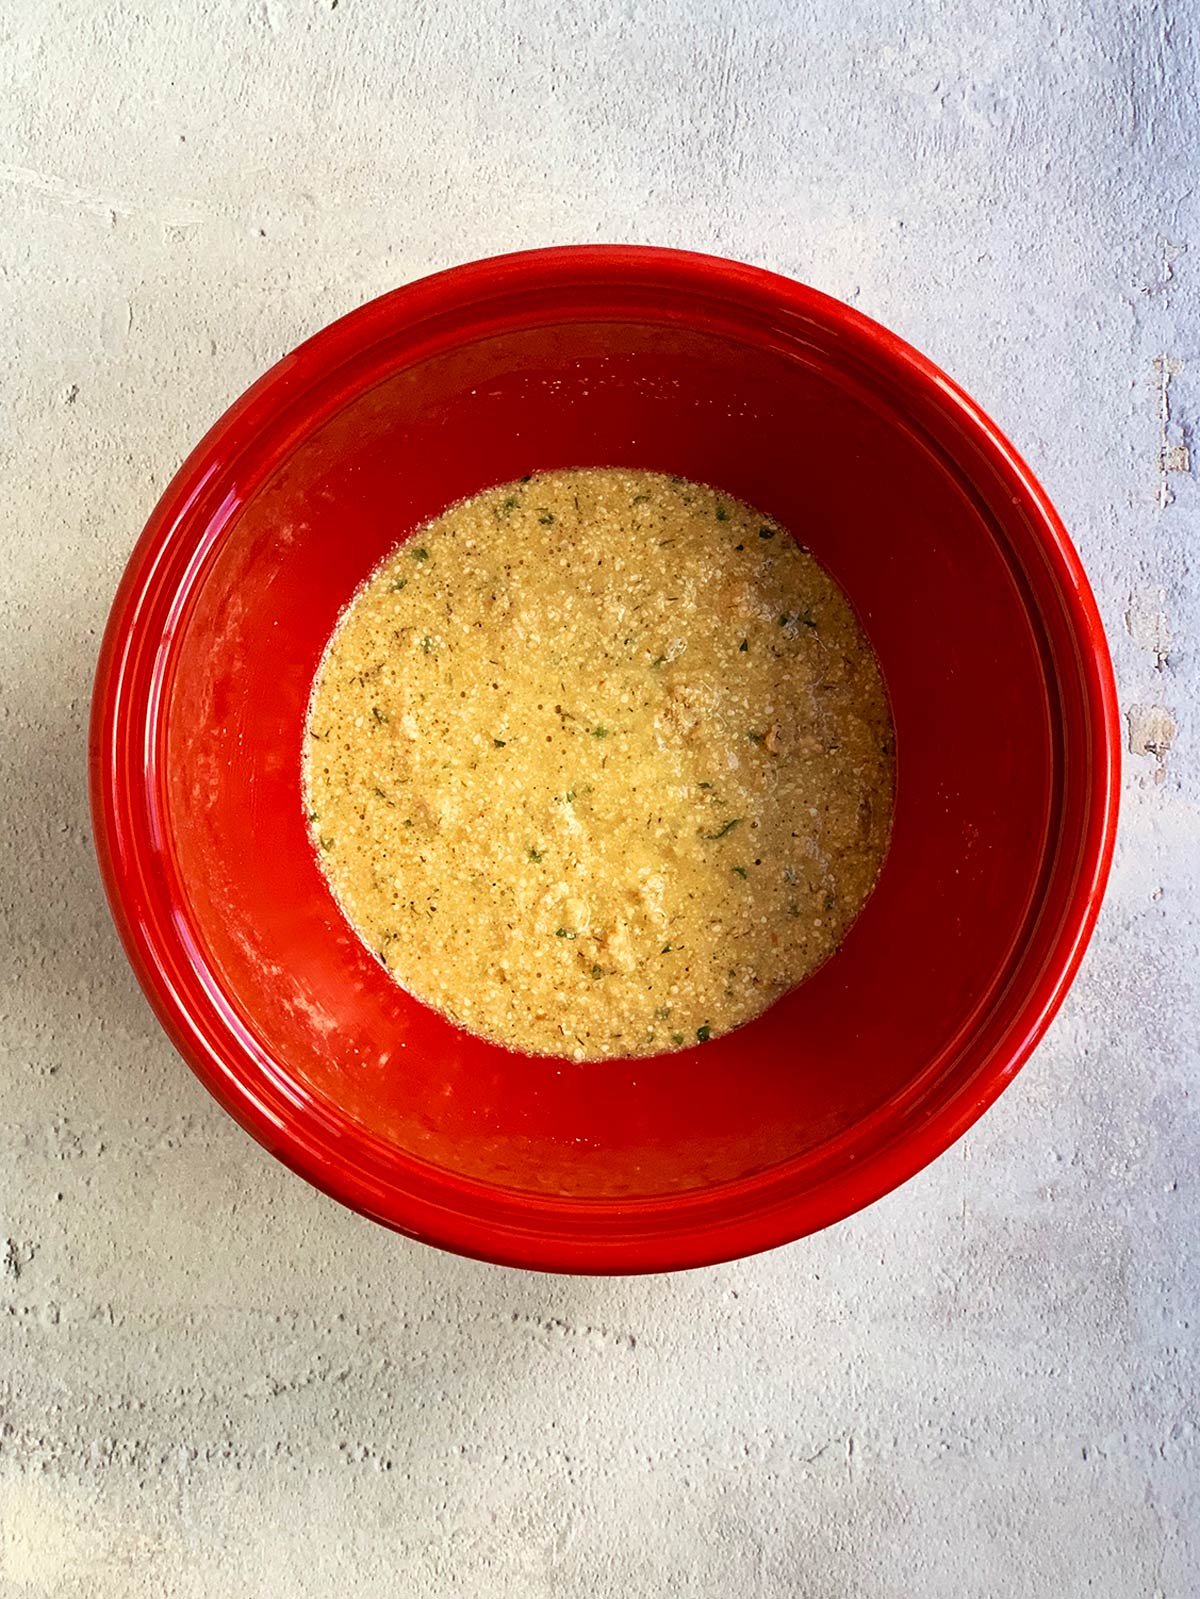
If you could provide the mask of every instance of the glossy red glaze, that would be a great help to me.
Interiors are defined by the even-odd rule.
[[[102,648],[94,702],[91,776],[98,852],[116,919],[139,978],[176,1046],[224,1106],[277,1156],[343,1202],[414,1237],[487,1259],[555,1270],[625,1272],[699,1265],[776,1245],[842,1218],[907,1178],[964,1132],[1013,1076],[1043,1032],[1076,970],[1107,878],[1116,815],[1117,713],[1102,625],[1076,555],[1044,494],[1006,440],[953,383],[900,340],[845,306],[781,277],[710,257],[621,246],[538,251],[462,266],[389,294],[327,328],[265,375],[204,438],[162,498],[127,568]],[[654,468],[714,482],[799,533],[851,596],[882,663],[899,735],[894,841],[879,886],[837,956],[760,1020],[714,1043],[665,1058],[596,1065],[518,1056],[468,1036],[399,991],[343,924],[308,846],[299,797],[303,719],[314,669],[341,606],[396,540],[459,498],[535,469],[603,464]]]

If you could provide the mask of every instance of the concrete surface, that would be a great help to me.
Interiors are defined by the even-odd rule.
[[[1196,719],[1200,606],[1193,424],[1200,398],[1200,136],[1195,116],[1197,8],[1177,0],[1012,4],[846,0],[510,1],[204,0],[19,0],[0,15],[0,563],[3,750],[0,1239],[0,1593],[17,1596],[535,1596],[862,1599],[1189,1599],[1200,1591],[1197,1359],[1198,800]],[[959,377],[1026,450],[1083,549],[1113,641],[1130,741],[1120,853],[1101,929],[1065,1012],[1017,1084],[964,1142],[899,1194],[826,1235],[753,1261],[670,1280],[539,1279],[440,1257],[346,1214],[273,1164],[207,1098],[162,1039],[122,959],[96,884],[84,797],[84,723],[97,637],[125,556],[165,479],[206,425],[264,366],[330,317],[403,280],[472,255],[576,238],[658,241],[724,252],[801,276],[889,322]]]

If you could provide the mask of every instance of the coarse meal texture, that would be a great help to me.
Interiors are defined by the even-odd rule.
[[[405,988],[471,1030],[518,1050],[587,1059],[649,1055],[705,1042],[751,1019],[814,970],[837,946],[875,883],[887,846],[892,812],[894,733],[876,661],[843,594],[823,568],[780,525],[713,488],[650,472],[588,469],[545,472],[479,494],[420,530],[375,571],[341,618],[318,672],[309,714],[305,783],[311,833],[335,896],[358,934]]]

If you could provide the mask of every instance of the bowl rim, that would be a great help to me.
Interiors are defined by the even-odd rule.
[[[1096,921],[1110,869],[1116,830],[1120,765],[1119,712],[1111,662],[1099,611],[1077,553],[1047,495],[1005,435],[951,378],[893,332],[842,302],[789,278],[722,257],[648,246],[608,244],[558,246],[475,260],[411,282],[352,310],[285,355],[235,401],[188,455],[152,512],[122,576],[101,644],[93,691],[89,741],[89,782],[95,846],[110,909],[137,979],[170,1040],[209,1091],[252,1136],[309,1182],[351,1208],[411,1237],[475,1258],[546,1271],[623,1274],[709,1265],[772,1248],[844,1219],[908,1180],[962,1136],[1009,1083],[1040,1041],[1074,978]],[[238,1074],[245,1053],[233,1032],[204,1027],[164,956],[160,932],[143,912],[156,890],[141,866],[155,846],[143,818],[122,802],[122,755],[132,717],[144,733],[152,711],[131,689],[132,663],[152,597],[162,592],[164,553],[186,531],[190,513],[255,436],[287,408],[306,430],[314,421],[305,399],[342,373],[339,403],[361,388],[354,357],[403,331],[537,286],[615,288],[630,280],[719,299],[739,299],[813,321],[850,344],[865,345],[898,379],[949,414],[1012,494],[1053,571],[1075,640],[1090,748],[1087,818],[1070,894],[1051,953],[1028,990],[1010,998],[1008,1019],[983,1068],[927,1120],[807,1192],[723,1219],[697,1212],[686,1194],[626,1206],[563,1199],[561,1208],[602,1210],[613,1219],[612,1237],[549,1235],[539,1223],[543,1206],[530,1204],[529,1226],[497,1225],[399,1185],[387,1191],[312,1130],[284,1120]],[[655,1208],[662,1226],[652,1234],[619,1229],[622,1209]],[[730,1187],[754,1188],[753,1177]]]

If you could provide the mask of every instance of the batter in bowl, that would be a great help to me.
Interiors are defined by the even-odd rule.
[[[876,660],[842,591],[782,526],[718,490],[656,472],[594,469],[546,472],[478,494],[417,532],[375,571],[342,615],[317,674],[306,728],[305,803],[321,866],[350,925],[401,985],[466,1028],[517,1050],[590,1060],[654,1054],[706,1042],[755,1017],[833,953],[870,892],[886,852],[892,813],[895,736]]]

